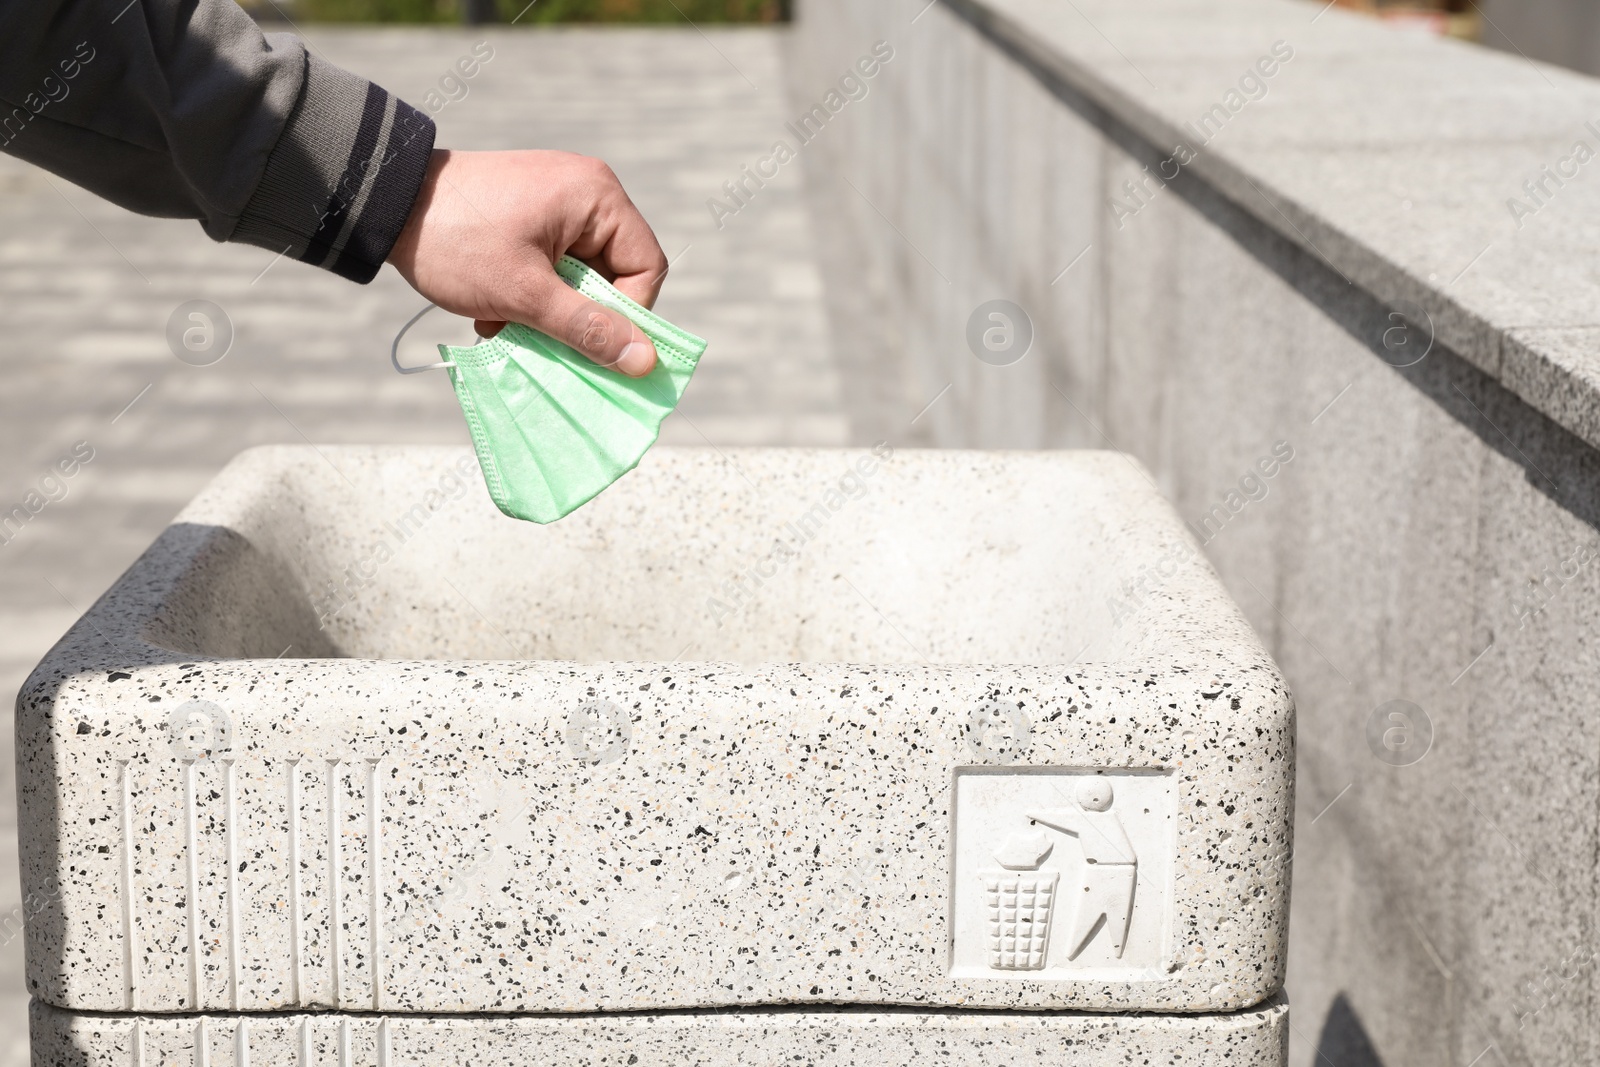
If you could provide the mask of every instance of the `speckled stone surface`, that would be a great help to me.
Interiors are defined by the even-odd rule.
[[[755,1011],[566,1017],[484,1017],[414,1016],[387,1018],[294,1014],[263,1016],[117,1017],[77,1014],[35,1003],[32,1013],[35,1067],[126,1067],[130,1064],[208,1064],[212,1067],[258,1067],[262,1065],[365,1064],[389,1067],[532,1063],[563,1067],[600,1064],[681,1064],[710,1067],[786,1062],[821,1067],[918,1067],[934,1061],[976,1064],[1070,1063],[1077,1067],[1172,1064],[1184,1067],[1280,1067],[1288,1035],[1288,1009],[1281,996],[1256,1009],[1224,1015],[1167,1016],[1021,1012]]]
[[[1277,993],[1284,970],[1293,753],[1292,704],[1276,669],[1142,469],[1118,453],[916,452],[660,449],[597,501],[550,528],[504,519],[486,499],[467,453],[452,449],[268,448],[241,455],[48,655],[18,699],[23,882],[52,896],[27,929],[30,992],[66,1009],[145,1013],[326,1007],[375,1012],[586,1012],[825,1004],[1205,1012],[1244,1009]],[[1004,938],[1017,924],[1048,942],[1021,957]],[[1055,885],[1053,914],[1026,886]]]

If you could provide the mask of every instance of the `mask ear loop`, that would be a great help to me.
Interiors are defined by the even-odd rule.
[[[412,326],[429,312],[435,309],[437,305],[430,303],[406,322],[394,339],[391,349],[391,361],[396,371],[401,374],[413,374],[455,366],[452,362],[444,361],[410,367],[403,366],[398,359],[398,348],[402,339]]]

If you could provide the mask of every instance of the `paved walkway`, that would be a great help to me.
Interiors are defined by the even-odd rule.
[[[391,270],[364,288],[249,248],[215,245],[192,223],[138,218],[6,157],[0,157],[0,289],[7,315],[0,343],[6,382],[0,407],[0,512],[9,511],[82,441],[94,457],[0,552],[0,684],[6,707],[31,666],[216,471],[242,448],[266,442],[463,442],[468,436],[443,375],[397,376],[388,367],[389,340],[422,302]],[[742,166],[764,156],[786,118],[777,34],[771,30],[313,31],[315,50],[418,103],[458,57],[486,38],[496,51],[463,98],[439,111],[440,145],[465,148],[559,147],[604,157],[616,170],[676,263],[659,307],[670,318],[713,342],[689,395],[663,432],[668,443],[843,444],[847,434],[797,166],[788,168],[719,231],[705,204]],[[218,364],[198,369],[173,358],[164,337],[169,313],[190,299],[210,299],[225,308],[237,332],[232,349]],[[20,937],[0,944],[0,1067],[27,1062]],[[10,726],[0,730],[0,918],[17,906]],[[469,342],[470,329],[437,316],[409,353],[425,357],[427,340]]]

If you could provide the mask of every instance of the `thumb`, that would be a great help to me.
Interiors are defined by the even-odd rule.
[[[631,320],[619,312],[581,295],[566,284],[551,267],[541,272],[528,296],[526,315],[520,321],[565,343],[598,365],[616,370],[631,377],[643,377],[654,368],[657,358],[653,344]]]

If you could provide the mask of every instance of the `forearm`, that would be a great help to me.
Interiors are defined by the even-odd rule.
[[[316,59],[292,35],[265,35],[230,0],[116,0],[0,0],[0,150],[25,159],[143,215],[196,218],[211,237],[265,246],[362,282],[371,279],[388,255],[416,199],[433,145],[432,121],[376,86]]]

